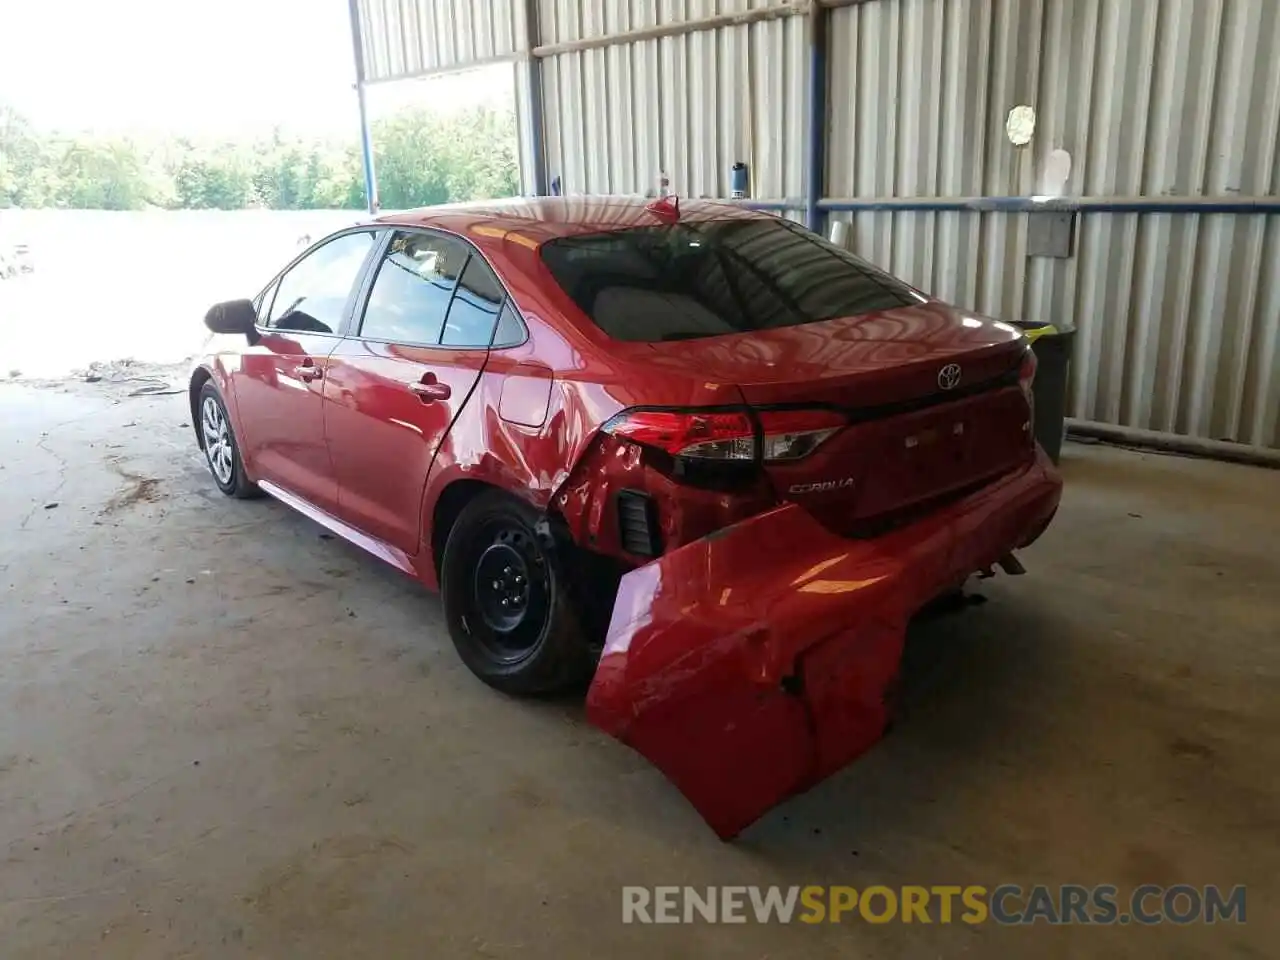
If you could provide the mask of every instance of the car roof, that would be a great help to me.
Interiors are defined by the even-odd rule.
[[[670,222],[669,218],[647,209],[655,200],[639,196],[579,195],[581,196],[521,198],[442,205],[384,215],[375,221],[380,224],[436,227],[464,234],[515,235],[539,245],[553,239],[587,233],[596,233]],[[690,222],[727,219],[766,219],[771,215],[725,201],[679,198],[678,202],[679,222]]]

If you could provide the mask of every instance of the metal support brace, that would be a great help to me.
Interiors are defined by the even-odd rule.
[[[545,141],[545,117],[541,59],[530,54],[519,67],[525,70],[528,101],[528,113],[525,119],[529,128],[529,143],[531,156],[533,189],[536,196],[544,196],[549,193],[547,161]],[[540,44],[541,37],[538,0],[525,0],[524,6],[527,50],[532,51]]]
[[[821,234],[826,214],[819,205],[823,195],[826,159],[826,100],[827,96],[826,45],[827,8],[815,2],[809,11],[808,121],[806,152],[806,165],[807,169],[805,206],[807,227]]]
[[[355,86],[359,116],[366,199],[370,214],[376,214],[379,208],[371,132],[367,111],[365,87],[365,67],[359,7],[359,0],[348,0],[356,78]]]

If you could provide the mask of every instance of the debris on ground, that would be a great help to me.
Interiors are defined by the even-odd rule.
[[[176,364],[160,364],[140,362],[131,357],[110,361],[93,361],[87,368],[73,371],[72,378],[85,383],[124,384],[141,384],[130,392],[129,396],[181,394],[185,389],[183,373],[191,358]]]
[[[127,357],[119,360],[107,361],[95,361],[86,367],[73,370],[66,376],[55,377],[23,376],[19,370],[12,370],[10,376],[34,387],[96,396],[115,401],[128,398],[186,394],[191,363],[191,357],[175,363],[155,363],[138,361]],[[0,372],[0,382],[5,378]]]

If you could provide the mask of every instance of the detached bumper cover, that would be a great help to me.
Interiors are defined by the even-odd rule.
[[[680,789],[719,836],[729,839],[785,798],[805,790],[850,762],[881,738],[888,718],[885,696],[898,671],[908,621],[929,600],[1033,538],[1048,523],[1058,505],[1062,480],[1041,451],[1035,464],[911,525],[872,540],[851,540],[832,534],[794,504],[779,507],[683,547],[623,577],[601,661],[587,698],[588,719],[649,759]]]

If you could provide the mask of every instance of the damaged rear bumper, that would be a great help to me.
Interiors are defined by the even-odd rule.
[[[897,674],[908,621],[925,603],[1037,536],[1055,514],[1062,481],[1042,451],[1034,464],[910,525],[868,541],[835,536],[795,504],[783,505],[687,545],[623,577],[600,664],[586,701],[590,720],[649,759],[680,789],[721,838],[733,837],[774,805],[824,779],[870,747],[883,733],[888,718],[885,695]]]

